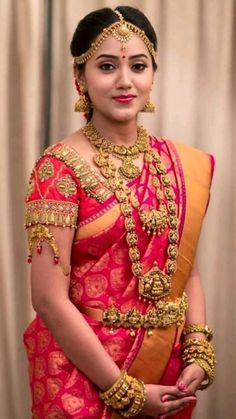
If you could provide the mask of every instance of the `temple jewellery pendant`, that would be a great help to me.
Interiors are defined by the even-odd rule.
[[[141,171],[138,166],[135,165],[132,158],[130,157],[125,157],[122,162],[121,166],[119,167],[118,171],[121,176],[126,178],[129,179],[133,179],[141,175]]]
[[[154,262],[153,267],[145,274],[139,279],[139,292],[140,298],[152,300],[157,301],[162,298],[170,294],[171,290],[171,277],[159,269],[157,262]]]

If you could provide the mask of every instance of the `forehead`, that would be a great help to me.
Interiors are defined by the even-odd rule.
[[[151,59],[150,53],[149,52],[145,44],[140,37],[135,34],[133,34],[131,38],[128,42],[123,43],[114,38],[111,34],[104,40],[100,46],[96,51],[93,57],[96,59],[99,55],[103,54],[107,54],[120,55],[122,48],[123,44],[125,46],[125,50],[127,55],[131,55],[144,54]]]

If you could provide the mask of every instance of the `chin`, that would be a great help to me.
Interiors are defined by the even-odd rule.
[[[112,114],[111,118],[118,122],[128,122],[137,118],[138,111],[130,110],[123,110],[123,111]]]

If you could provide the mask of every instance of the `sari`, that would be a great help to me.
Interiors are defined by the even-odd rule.
[[[134,335],[122,326],[112,331],[101,322],[101,313],[114,304],[123,314],[135,307],[143,314],[147,311],[149,303],[139,299],[137,281],[132,272],[127,243],[123,217],[118,203],[105,178],[97,171],[90,167],[77,151],[63,143],[57,143],[47,149],[44,154],[37,162],[31,175],[26,198],[26,227],[40,223],[76,228],[71,255],[71,273],[69,293],[71,302],[80,310],[108,353],[121,369],[126,369],[132,375],[150,384],[175,385],[182,369],[181,358],[181,333],[184,323],[153,329],[153,336],[149,337],[144,328],[139,327]],[[24,342],[27,352],[29,368],[29,378],[32,396],[32,419],[64,419],[75,418],[108,419],[121,417],[118,413],[105,406],[99,396],[99,390],[66,356],[40,317],[38,314],[24,332]],[[165,166],[173,188],[178,212],[179,253],[177,261],[178,268],[172,280],[171,302],[182,296],[192,267],[202,223],[209,199],[209,192],[214,166],[214,158],[198,150],[160,138],[150,137],[150,146],[158,152]],[[149,235],[143,231],[137,210],[133,209],[133,214],[139,239],[139,248],[142,264],[146,273],[156,260],[160,269],[164,268],[167,256],[168,228],[160,235]],[[157,209],[157,201],[147,163],[144,163],[141,175],[127,184],[143,207],[151,205]],[[180,413],[172,417],[176,419],[189,419],[195,403],[193,403]]]

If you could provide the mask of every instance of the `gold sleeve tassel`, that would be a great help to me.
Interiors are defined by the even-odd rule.
[[[42,243],[44,242],[48,243],[53,252],[54,257],[53,255],[54,262],[55,264],[60,266],[64,275],[67,276],[69,275],[70,271],[66,271],[60,263],[59,248],[55,238],[47,226],[40,224],[38,224],[32,228],[31,233],[29,239],[29,246],[28,263],[32,263],[32,256],[35,245],[37,248],[37,253],[40,255],[42,252]]]

